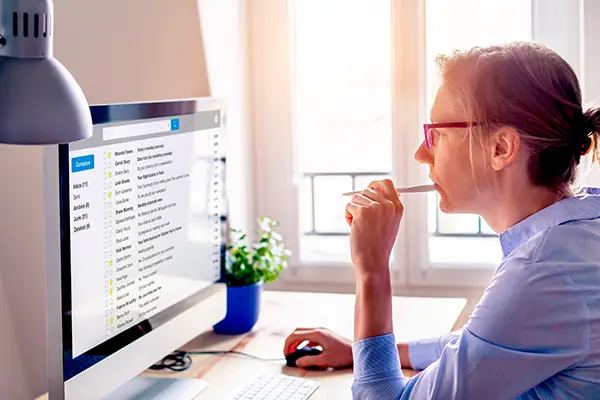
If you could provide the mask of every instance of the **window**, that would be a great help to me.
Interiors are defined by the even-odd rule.
[[[302,261],[348,261],[349,249],[347,237],[348,229],[344,220],[344,207],[347,200],[339,195],[344,192],[364,187],[372,180],[390,176],[392,160],[391,144],[392,64],[391,1],[373,0],[335,1],[303,0],[294,2],[294,12],[292,58],[296,174],[303,179],[299,188],[301,237],[300,242],[300,257]],[[469,0],[427,0],[426,5],[426,79],[427,111],[432,107],[437,74],[434,58],[441,53],[449,53],[456,48],[463,49],[518,40],[531,40],[531,2],[524,0],[511,0],[506,2]],[[496,266],[502,257],[495,233],[478,216],[444,215],[437,208],[438,198],[433,194],[428,198],[429,254],[432,265],[452,264]],[[512,23],[506,26],[507,17]]]
[[[427,181],[428,169],[412,160],[414,152],[422,140],[422,125],[428,118],[436,82],[435,55],[453,50],[519,40],[539,40],[548,44],[573,63],[579,63],[579,2],[560,1],[560,10],[541,0],[372,0],[254,0],[249,8],[252,69],[252,94],[256,195],[254,208],[257,216],[269,215],[281,222],[281,231],[293,251],[288,279],[324,283],[351,283],[354,278],[350,262],[348,228],[343,217],[347,199],[341,193],[365,187],[371,180],[391,177],[398,186],[422,184]],[[496,235],[479,217],[472,215],[445,215],[438,210],[436,194],[403,196],[406,210],[391,264],[395,284],[410,285],[482,286],[487,284],[502,256]]]
[[[365,187],[373,180],[388,177],[391,171],[392,154],[390,150],[391,132],[391,15],[390,0],[301,0],[293,2],[292,47],[293,117],[295,173],[301,180],[299,190],[300,260],[310,262],[349,262],[348,227],[343,217],[347,199],[340,194]]]

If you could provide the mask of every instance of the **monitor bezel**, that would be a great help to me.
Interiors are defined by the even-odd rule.
[[[58,145],[59,212],[60,218],[60,241],[61,321],[63,381],[67,381],[150,333],[147,329],[153,319],[166,320],[173,318],[196,305],[219,290],[225,280],[225,270],[224,255],[226,243],[226,210],[220,215],[221,227],[221,279],[214,284],[192,295],[152,317],[143,321],[77,357],[72,359],[71,284],[70,222],[69,169],[69,144]],[[111,104],[90,106],[93,124],[100,125],[109,123],[146,120],[194,114],[202,110],[206,110],[209,104],[224,110],[222,103],[213,99],[190,99],[156,102]],[[101,357],[96,354],[105,352],[109,349],[108,353]],[[222,156],[221,161],[225,167],[226,157]],[[225,121],[224,114],[221,119]],[[223,173],[223,186],[225,173]]]

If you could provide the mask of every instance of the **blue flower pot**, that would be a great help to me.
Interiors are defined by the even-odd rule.
[[[261,295],[263,288],[263,283],[259,282],[254,284],[246,286],[227,286],[227,310],[225,318],[212,327],[215,333],[225,335],[236,335],[246,333],[252,330],[258,319],[260,312]]]

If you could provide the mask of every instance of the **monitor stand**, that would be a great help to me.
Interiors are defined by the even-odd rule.
[[[125,384],[102,400],[127,400],[166,399],[189,400],[195,399],[202,392],[208,387],[208,383],[200,379],[188,379],[160,378],[144,376],[138,376]]]

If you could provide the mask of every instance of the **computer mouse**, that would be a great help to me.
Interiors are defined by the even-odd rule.
[[[304,346],[306,347],[299,348],[294,351],[289,353],[286,357],[286,362],[287,366],[292,367],[296,367],[296,361],[300,358],[306,356],[313,356],[320,355],[323,350],[319,347]]]

